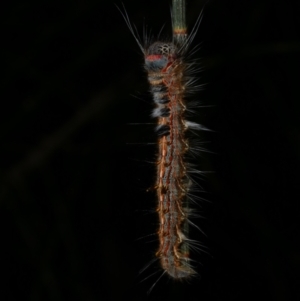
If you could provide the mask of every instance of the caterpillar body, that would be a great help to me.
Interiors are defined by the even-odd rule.
[[[158,118],[158,124],[156,128],[159,135],[158,144],[157,173],[156,185],[158,200],[158,204],[157,211],[159,215],[160,226],[158,233],[160,245],[156,255],[160,260],[161,266],[168,274],[174,278],[182,278],[195,274],[189,263],[189,254],[183,229],[186,222],[188,212],[185,209],[184,204],[186,200],[186,194],[190,185],[186,170],[185,155],[189,147],[185,134],[187,126],[184,116],[186,108],[184,97],[185,87],[184,81],[185,67],[181,57],[175,44],[171,43],[155,42],[145,52],[145,67],[148,73],[148,78],[156,107],[153,111],[152,116]]]
[[[156,129],[158,136],[157,173],[155,187],[157,194],[157,211],[159,219],[159,227],[158,232],[159,246],[156,255],[164,272],[174,279],[183,279],[195,275],[196,271],[192,267],[189,251],[193,241],[187,237],[190,222],[189,217],[190,212],[189,205],[189,193],[193,182],[189,174],[190,167],[186,161],[187,154],[190,149],[189,142],[186,133],[188,129],[206,129],[199,124],[186,120],[186,95],[195,90],[195,78],[191,77],[195,70],[195,62],[187,62],[190,45],[194,38],[201,21],[201,13],[189,37],[185,26],[184,1],[174,0],[173,5],[173,13],[172,17],[173,29],[173,39],[167,42],[163,41],[157,41],[150,43],[146,38],[146,45],[142,46],[140,39],[130,22],[127,13],[122,14],[128,26],[144,55],[145,61],[145,69],[147,73],[151,92],[155,105],[152,116],[158,119]]]

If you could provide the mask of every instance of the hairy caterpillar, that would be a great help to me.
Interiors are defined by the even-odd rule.
[[[193,241],[188,238],[190,209],[189,208],[189,193],[192,183],[189,173],[190,167],[186,161],[186,156],[190,148],[186,133],[188,129],[206,129],[199,124],[186,120],[186,95],[195,91],[195,79],[192,75],[195,71],[195,61],[188,62],[190,47],[200,24],[202,13],[199,17],[189,36],[185,24],[185,9],[184,0],[173,0],[173,13],[172,17],[173,37],[171,41],[157,41],[150,43],[146,37],[143,47],[139,36],[130,23],[127,13],[122,13],[127,25],[144,55],[145,61],[145,66],[155,107],[151,116],[157,118],[157,124],[156,129],[158,137],[157,171],[155,187],[158,201],[157,210],[160,224],[158,232],[159,246],[156,255],[165,273],[175,279],[183,279],[197,274],[192,267],[189,252],[190,247]]]

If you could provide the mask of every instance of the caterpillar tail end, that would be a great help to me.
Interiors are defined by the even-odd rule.
[[[173,261],[168,258],[161,258],[161,264],[162,268],[166,271],[169,276],[176,280],[182,280],[188,278],[197,274],[195,270],[192,269],[190,265],[186,259],[182,259],[176,264],[170,264],[170,261]]]

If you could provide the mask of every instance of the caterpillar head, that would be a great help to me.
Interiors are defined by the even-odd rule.
[[[173,62],[176,56],[176,47],[173,43],[161,42],[156,42],[152,44],[151,44],[147,50],[146,48],[145,55],[145,66],[148,71],[158,71],[164,68],[168,65]]]

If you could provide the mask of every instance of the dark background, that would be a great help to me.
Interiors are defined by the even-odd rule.
[[[240,1],[211,0],[205,7],[203,20],[193,43],[202,45],[194,57],[200,59],[204,70],[199,76],[199,83],[207,83],[206,89],[195,94],[193,99],[208,107],[196,108],[192,119],[210,128],[215,132],[201,132],[197,139],[203,142],[202,146],[213,153],[201,153],[196,162],[199,170],[214,171],[198,180],[205,192],[195,193],[208,201],[198,201],[203,218],[193,220],[206,234],[193,230],[190,236],[205,245],[208,253],[192,254],[198,274],[196,278],[182,283],[163,277],[148,296],[148,291],[162,273],[156,262],[139,275],[140,270],[153,260],[157,244],[156,234],[157,224],[155,191],[145,191],[154,184],[156,145],[147,143],[156,142],[150,113],[153,107],[143,66],[143,57],[114,2],[106,0],[46,1],[11,1],[1,10],[2,30],[2,68],[0,124],[1,146],[0,150],[1,170],[0,202],[1,244],[1,300],[82,300],[86,301],[107,300],[298,300],[300,256],[298,243],[299,234],[300,106],[299,60],[300,50],[299,2],[270,0]],[[156,35],[164,23],[163,37],[170,33],[170,1],[155,0],[123,1],[132,22],[141,34],[144,25]],[[190,29],[194,25],[205,1],[187,0],[187,18]]]

